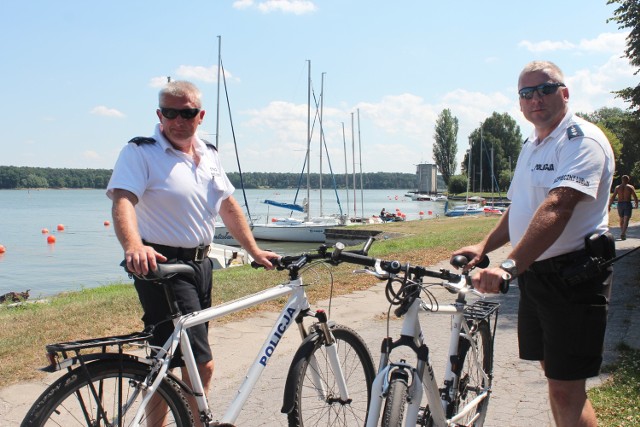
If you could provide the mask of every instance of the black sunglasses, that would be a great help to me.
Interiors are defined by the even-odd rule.
[[[529,100],[533,98],[534,92],[537,92],[540,97],[547,95],[556,93],[557,89],[560,87],[567,87],[562,83],[546,83],[533,87],[524,87],[518,91],[520,98],[523,99]]]
[[[188,109],[177,109],[160,107],[161,114],[166,118],[172,120],[178,117],[178,115],[184,119],[192,119],[197,116],[201,109],[196,108]]]

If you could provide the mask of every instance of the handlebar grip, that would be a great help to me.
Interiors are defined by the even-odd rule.
[[[375,267],[377,260],[374,258],[345,251],[339,254],[337,258],[341,261],[364,266]]]
[[[505,294],[507,293],[509,289],[510,281],[512,280],[512,276],[509,273],[505,272],[502,277],[503,280],[500,284],[500,293]]]

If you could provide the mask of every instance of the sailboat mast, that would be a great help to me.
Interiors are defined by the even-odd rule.
[[[342,126],[343,140],[344,155],[345,173],[345,184],[346,190],[347,204],[347,208],[350,204],[349,197],[349,192],[348,171],[347,154],[347,150],[345,132],[344,122],[341,122]],[[348,208],[347,209],[347,221],[348,219]]]
[[[351,120],[352,142],[352,148],[353,178],[354,201],[354,217],[357,217],[357,211],[356,188],[356,180],[355,157],[355,147],[354,124],[354,113],[351,113]]]
[[[359,109],[357,109],[357,114],[358,134],[359,156],[360,181],[361,199],[361,216],[365,217],[364,216],[363,198],[363,183],[362,160],[361,140],[360,125],[360,118]]]
[[[319,183],[320,205],[320,217],[323,217],[323,168],[322,170],[323,162],[322,163],[323,155],[323,115],[323,111],[324,89],[324,77],[327,72],[322,72],[321,75],[320,107],[319,122],[320,131],[319,133],[320,137],[319,156]]]
[[[310,221],[309,203],[310,205],[310,160],[311,138],[311,121],[310,117],[311,113],[311,61],[307,59],[308,65],[308,88],[307,111],[307,152],[306,156],[307,174],[307,202],[306,221]]]
[[[215,147],[218,148],[219,146],[219,127],[220,105],[220,89],[221,57],[221,36],[218,36],[218,58],[217,81],[217,97],[216,120],[216,128]]]

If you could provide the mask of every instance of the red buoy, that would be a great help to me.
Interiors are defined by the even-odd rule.
[[[0,245],[0,254],[4,254],[6,252],[6,248],[2,245]]]
[[[49,232],[50,231],[46,228],[43,228],[41,231],[42,234],[48,234]]]
[[[107,227],[110,226],[110,221],[106,220],[105,220],[103,224]]]
[[[47,243],[50,244],[54,244],[56,241],[56,237],[52,235],[49,235],[47,238]]]
[[[58,224],[57,226],[57,230],[60,231],[64,231],[65,228],[63,224]]]

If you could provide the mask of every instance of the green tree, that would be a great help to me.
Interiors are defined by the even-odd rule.
[[[450,177],[456,172],[457,137],[459,126],[458,119],[452,116],[450,109],[444,109],[441,113],[436,121],[434,138],[433,153],[433,158],[435,163],[443,178],[444,182],[448,185]]]
[[[451,176],[447,187],[450,194],[459,194],[467,191],[467,182],[468,180],[467,175],[455,175]]]
[[[626,39],[626,43],[625,56],[628,58],[631,65],[638,68],[635,73],[636,75],[640,70],[640,2],[637,0],[608,0],[606,4],[619,4],[618,8],[613,12],[613,17],[607,20],[616,22],[619,29],[629,29],[630,31]],[[630,103],[630,107],[637,116],[640,116],[640,84],[633,87],[625,88],[615,92],[617,96]]]
[[[487,192],[492,190],[496,192],[506,191],[508,184],[500,181],[498,177],[510,176],[510,172],[515,166],[521,147],[523,139],[519,127],[513,118],[507,113],[500,114],[495,112],[481,124],[479,128],[473,131],[469,137],[471,148],[471,170],[468,171],[469,151],[465,155],[462,167],[464,172],[471,177],[471,187],[474,192]],[[503,174],[505,170],[507,174]]]

